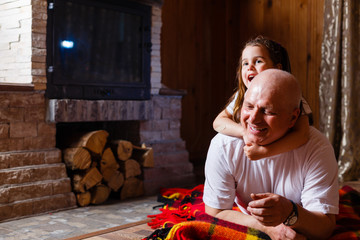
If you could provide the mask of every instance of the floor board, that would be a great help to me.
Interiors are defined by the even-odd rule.
[[[149,236],[154,230],[150,228],[146,223],[150,221],[147,219],[145,220],[133,223],[126,224],[121,226],[111,228],[90,233],[79,236],[65,239],[68,240],[108,240],[118,239],[125,240],[142,239],[145,237]]]

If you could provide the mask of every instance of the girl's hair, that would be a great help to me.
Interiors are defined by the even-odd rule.
[[[268,52],[270,57],[275,67],[277,64],[281,64],[281,69],[291,73],[291,68],[288,54],[286,49],[280,44],[266,37],[260,35],[253,39],[251,39],[247,42],[245,44],[242,50],[243,51],[246,47],[251,46],[257,46],[264,47]],[[238,86],[237,90],[238,96],[235,103],[232,117],[235,122],[240,123],[240,110],[243,103],[244,96],[246,89],[246,87],[242,79],[241,73],[242,69],[242,65],[241,63],[242,57],[240,57],[238,66],[237,71]],[[230,97],[229,104],[234,98],[236,93],[235,92],[231,98]]]

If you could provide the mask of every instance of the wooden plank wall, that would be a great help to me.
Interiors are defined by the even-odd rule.
[[[324,0],[312,1],[308,0],[185,0],[164,0],[162,11],[163,24],[161,37],[162,77],[162,83],[171,88],[187,90],[187,94],[183,99],[182,121],[181,136],[186,142],[190,154],[190,158],[195,164],[204,161],[211,138],[215,135],[211,122],[222,109],[236,86],[236,81],[235,77],[238,60],[240,56],[243,44],[250,38],[260,34],[267,36],[283,44],[287,49],[291,60],[292,72],[301,82],[303,94],[309,103],[313,111],[316,127],[318,126],[319,108],[318,92],[322,34],[323,30],[323,10]]]

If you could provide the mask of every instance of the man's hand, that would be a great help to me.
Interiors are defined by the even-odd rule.
[[[285,224],[281,224],[275,227],[266,227],[265,233],[273,240],[281,240],[285,239],[298,240],[306,240],[306,237],[296,232],[296,231],[289,227],[284,225]]]
[[[250,194],[253,201],[249,202],[247,209],[255,219],[257,219],[262,225],[267,226],[276,226],[283,223],[290,214],[292,210],[292,203],[287,199],[279,195],[271,193],[261,193],[259,194]]]

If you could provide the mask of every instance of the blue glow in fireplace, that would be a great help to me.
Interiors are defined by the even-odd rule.
[[[151,7],[137,1],[111,0],[48,0],[47,48],[47,82],[46,97],[51,98],[88,99],[93,100],[101,99],[142,100],[150,98],[150,64],[151,42]]]

